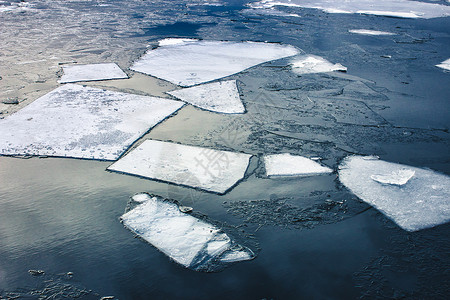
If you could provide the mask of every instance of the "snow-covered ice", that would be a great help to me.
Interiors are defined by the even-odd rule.
[[[116,171],[120,172],[192,187],[218,193],[224,193],[244,177],[251,155],[227,151],[223,151],[154,140],[147,140],[139,146],[110,166],[108,170]]]
[[[450,177],[433,171],[380,160],[375,157],[350,156],[345,158],[340,166],[339,175],[340,181],[357,196],[374,207],[390,218],[405,230],[415,231],[435,226],[450,221]]]
[[[308,158],[301,156],[292,155],[288,153],[284,153],[282,154],[278,154],[268,155],[264,156],[264,162],[267,176],[307,176],[323,174],[331,173],[333,170],[327,167],[323,166],[317,162]]]
[[[183,39],[165,39],[160,42],[160,47],[150,50],[133,65],[130,69],[160,78],[181,86],[190,86],[222,78],[239,72],[256,65],[266,62],[298,54],[299,50],[292,46],[272,43],[251,42],[206,41]]]
[[[238,89],[235,80],[215,82],[169,92],[167,93],[183,101],[203,109],[220,113],[245,113],[245,108],[241,101]]]
[[[370,0],[348,0],[344,1],[328,0],[265,0],[256,2],[249,5],[254,8],[271,8],[275,6],[284,6],[310,8],[319,9],[328,13],[356,13],[405,18],[432,18],[450,16],[450,7],[445,5],[405,0],[380,0],[376,1]]]
[[[377,36],[388,36],[395,35],[395,33],[388,32],[384,31],[371,30],[363,29],[353,29],[348,31],[351,33],[353,33],[362,35]]]
[[[69,157],[92,159],[115,160],[136,140],[151,128],[183,106],[183,102],[160,98],[136,95],[109,91],[72,84],[66,84],[41,97],[19,111],[5,118],[0,120],[0,155],[35,155]]]
[[[450,70],[450,59],[448,59],[444,61],[439,64],[435,65],[438,67],[446,70]]]
[[[140,199],[146,198],[146,202],[141,202],[133,209],[121,216],[121,220],[126,227],[168,256],[176,262],[190,269],[207,271],[215,269],[215,265],[254,259],[254,253],[249,249],[238,244],[219,228],[193,216],[182,212],[178,209],[178,205],[160,197],[144,194]],[[135,195],[133,198],[140,195]]]
[[[122,71],[115,63],[102,63],[100,64],[74,65],[63,66],[63,75],[58,82],[61,83],[70,83],[84,81],[94,81],[116,79],[126,79],[128,78],[127,74]]]
[[[342,65],[338,63],[334,64],[323,58],[318,56],[312,55],[304,55],[297,58],[291,63],[292,71],[298,74],[319,73],[337,71],[347,71],[347,68]]]

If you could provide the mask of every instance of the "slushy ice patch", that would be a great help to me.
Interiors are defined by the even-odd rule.
[[[308,158],[302,156],[298,156],[292,155],[288,153],[280,154],[268,155],[264,156],[264,162],[267,176],[308,176],[326,174],[331,173],[333,170],[318,163]]]
[[[178,204],[163,198],[143,193],[133,196],[132,201],[137,197],[139,201],[133,208],[121,216],[122,223],[130,230],[168,256],[176,262],[187,268],[199,271],[217,271],[223,268],[226,264],[241,261],[250,260],[254,258],[255,254],[248,248],[237,243],[228,235],[216,226],[179,210]],[[145,197],[146,201],[141,202]]]
[[[329,72],[336,71],[343,71],[344,73],[348,69],[342,65],[338,63],[334,64],[321,57],[312,55],[305,55],[295,59],[296,60],[291,63],[292,71],[298,74],[319,73]]]
[[[75,65],[64,66],[63,69],[64,74],[58,82],[61,83],[68,83],[84,81],[96,81],[101,80],[122,79],[126,79],[129,77],[114,63],[103,63],[101,64]]]

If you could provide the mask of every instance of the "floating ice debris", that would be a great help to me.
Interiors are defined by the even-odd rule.
[[[175,45],[180,44],[184,44],[190,42],[196,42],[199,40],[195,39],[177,38],[168,38],[158,41],[158,45],[161,47],[162,46]]]
[[[392,171],[392,172],[388,174],[378,175],[371,175],[371,179],[383,184],[399,185],[400,186],[405,184],[415,175],[415,171],[414,170],[406,169],[401,169],[403,170]]]
[[[205,41],[195,41],[183,39],[166,39],[161,41],[160,47],[156,49],[148,51],[143,57],[133,64],[131,69],[140,72],[160,78],[182,86],[190,86],[214,80],[234,74],[261,63],[286,57],[295,55],[299,53],[298,49],[289,45],[283,45],[271,43],[247,42]]]
[[[129,77],[114,63],[103,63],[101,64],[73,65],[63,66],[63,70],[64,74],[58,82],[61,83],[70,83],[84,81],[96,81],[100,80],[121,79],[125,79]]]
[[[247,154],[231,152],[178,144],[153,140],[147,140],[139,146],[110,166],[108,170],[137,175],[144,177],[197,188],[218,193],[224,193],[244,177],[251,155]]]
[[[253,259],[255,255],[251,250],[238,244],[219,228],[193,216],[179,211],[178,205],[174,203],[156,196],[151,196],[148,201],[140,204],[128,212],[121,216],[121,220],[126,227],[178,263],[188,268],[199,271],[213,271],[225,263],[249,260]]]
[[[181,212],[184,213],[189,213],[193,211],[193,208],[192,207],[184,206],[180,206],[178,207]]]
[[[388,36],[395,35],[395,33],[388,32],[382,31],[371,30],[359,29],[355,29],[353,30],[349,30],[350,33],[353,33],[362,35],[377,36]]]
[[[347,68],[338,63],[334,64],[321,57],[312,55],[305,55],[298,58],[291,63],[292,69],[295,73],[299,74],[318,73],[337,71],[347,71]]]
[[[450,16],[450,7],[445,5],[436,4],[405,0],[380,0],[376,1],[370,0],[348,0],[344,1],[320,0],[264,0],[250,4],[251,7],[256,8],[271,8],[275,6],[287,6],[319,9],[328,13],[354,13],[369,14],[405,18],[432,18]]]
[[[357,196],[382,212],[404,229],[410,231],[415,231],[435,226],[450,221],[450,178],[445,175],[429,170],[382,161],[374,157],[351,156],[344,159],[340,167],[339,174],[340,181]],[[384,177],[375,177],[391,184],[380,184],[379,180],[375,181],[372,176],[384,173]],[[408,184],[397,185],[404,182]]]
[[[314,175],[331,173],[333,170],[305,157],[292,155],[288,153],[280,154],[268,155],[264,156],[264,162],[267,176],[307,176]]]
[[[230,81],[224,81],[211,83],[192,87],[169,92],[167,93],[181,100],[203,109],[220,113],[244,113],[245,109],[241,101],[235,79]]]
[[[448,59],[444,61],[437,65],[436,66],[443,69],[448,70],[450,70],[450,59]]]
[[[115,160],[136,140],[151,128],[183,106],[183,102],[160,98],[143,96],[109,91],[70,84],[58,88],[36,100],[24,108],[0,121],[0,155],[30,155],[71,157],[92,159]]]

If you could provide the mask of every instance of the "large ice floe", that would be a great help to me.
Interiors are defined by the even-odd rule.
[[[232,187],[243,178],[249,163],[251,155],[227,151],[223,151],[154,140],[147,140],[109,167],[108,170],[120,172],[187,186],[201,189],[222,194]]]
[[[344,1],[330,0],[265,0],[256,2],[249,5],[254,8],[271,8],[275,6],[284,6],[310,8],[319,9],[328,13],[356,13],[405,18],[432,18],[450,16],[450,7],[445,5],[435,4],[416,1],[402,0],[380,0],[376,1],[370,0],[348,0]]]
[[[371,30],[363,29],[353,29],[348,31],[351,33],[363,35],[374,36],[391,36],[396,34],[394,33],[383,31]]]
[[[120,79],[124,79],[128,78],[127,74],[122,71],[115,63],[100,63],[102,64],[73,65],[63,66],[63,75],[58,82],[61,83],[70,83],[84,81],[96,81],[103,80]]]
[[[438,67],[443,69],[448,70],[450,71],[450,59],[448,59],[444,61],[439,64],[435,65]]]
[[[298,74],[319,73],[329,72],[336,71],[347,71],[346,67],[338,63],[334,64],[323,58],[318,56],[312,55],[304,55],[297,58],[291,62],[292,71]]]
[[[238,89],[235,80],[215,82],[178,90],[172,91],[167,93],[183,101],[203,109],[220,113],[245,113],[245,108],[241,101]]]
[[[292,46],[272,43],[249,42],[210,41],[183,39],[167,39],[159,42],[159,47],[149,51],[134,64],[130,69],[160,78],[181,86],[190,86],[222,78],[239,72],[256,65],[266,62],[298,54],[299,50]]]
[[[325,174],[331,173],[333,170],[327,167],[323,166],[317,162],[305,157],[301,156],[292,155],[288,153],[278,154],[268,155],[264,156],[264,162],[267,176],[307,176]]]
[[[136,140],[151,128],[183,106],[183,102],[160,98],[129,94],[109,91],[72,84],[68,84],[58,88],[36,100],[24,108],[0,121],[0,155],[35,155],[69,157],[92,159],[115,160]]]
[[[177,203],[145,193],[141,193],[132,197],[132,209],[121,216],[121,220],[124,225],[140,237],[183,266],[198,271],[217,271],[229,263],[254,259],[255,255],[250,249],[237,243],[218,227],[205,221],[186,213],[181,212]]]
[[[415,231],[435,226],[450,221],[450,178],[445,175],[429,170],[383,161],[373,157],[351,156],[344,159],[339,169],[339,177],[341,182],[357,196],[382,212],[407,231]]]

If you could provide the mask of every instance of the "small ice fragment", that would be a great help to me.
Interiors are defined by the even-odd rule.
[[[383,184],[400,185],[398,186],[404,185],[414,176],[415,172],[414,170],[406,169],[401,169],[403,170],[393,171],[389,174],[379,175],[371,175],[371,178],[376,181]]]
[[[177,45],[181,44],[185,44],[189,42],[194,42],[198,41],[198,39],[194,39],[176,38],[168,38],[158,41],[158,45],[161,47],[162,46]]]
[[[167,93],[183,101],[203,109],[220,113],[244,113],[245,109],[241,101],[235,80],[231,80],[229,81],[224,81],[205,84],[183,89],[172,91]]]
[[[222,262],[229,263],[233,262],[249,260],[253,259],[253,257],[251,253],[250,254],[248,250],[243,250],[239,251],[236,251],[228,252],[223,255],[221,259]]]
[[[439,64],[435,65],[438,67],[446,70],[450,70],[450,58],[444,61]]]
[[[253,252],[249,249],[238,244],[219,228],[195,217],[191,215],[180,212],[177,204],[153,195],[154,201],[148,201],[141,204],[121,216],[121,220],[126,227],[178,263],[188,268],[195,270],[213,270],[221,263],[236,262],[242,260],[248,260],[254,258]],[[233,261],[220,259],[223,254],[231,255],[235,252],[239,252]]]
[[[313,55],[305,55],[300,57],[291,63],[292,71],[298,74],[319,73],[337,71],[347,71],[347,68],[342,65],[338,63],[334,64],[321,57]]]
[[[436,226],[450,221],[450,180],[448,176],[429,170],[402,165],[383,161],[373,157],[349,156],[343,160],[339,168],[339,180],[358,197],[376,208],[395,222],[402,228],[408,231],[415,231]],[[394,182],[401,183],[400,179],[404,182],[410,175],[414,175],[414,179],[407,184],[399,186],[395,184],[381,184],[373,179],[373,173],[380,174],[389,174],[383,178],[392,183],[392,176],[400,176]],[[436,185],[443,187],[435,190]]]
[[[145,193],[141,193],[137,194],[133,196],[132,195],[132,200],[136,202],[142,203],[147,201],[151,200],[151,198],[149,194]]]
[[[189,213],[193,211],[193,208],[192,207],[184,206],[179,206],[179,210],[184,213]]]
[[[45,274],[45,271],[41,270],[28,270],[29,273],[34,276],[40,276]]]
[[[208,191],[219,193],[224,193],[244,177],[251,155],[247,154],[216,150],[212,149],[199,147],[182,145],[174,143],[151,140],[147,140],[139,146],[110,166],[107,170],[122,172],[182,185],[198,188]]]
[[[305,157],[299,156],[295,156],[288,153],[280,154],[268,155],[264,156],[264,162],[267,176],[307,176],[314,175],[331,173],[332,169],[324,166],[312,160]]]
[[[101,64],[73,65],[63,66],[63,70],[64,74],[58,82],[61,83],[70,83],[84,81],[96,81],[100,80],[121,79],[125,79],[129,77],[114,63],[103,63]]]
[[[373,36],[386,36],[395,35],[395,33],[388,32],[382,31],[371,30],[359,29],[352,29],[354,30],[349,30],[350,33]]]

